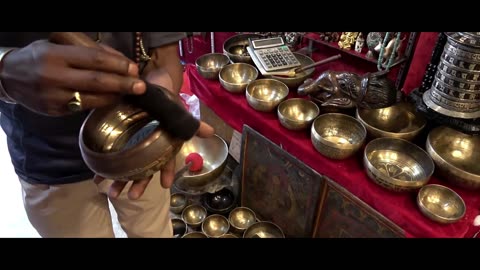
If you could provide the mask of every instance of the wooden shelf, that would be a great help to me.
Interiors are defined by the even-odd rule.
[[[377,59],[370,58],[366,57],[366,53],[359,53],[352,49],[350,50],[343,49],[338,46],[338,42],[328,42],[313,38],[308,36],[304,36],[304,38],[308,39],[310,43],[311,42],[316,44],[320,44],[325,46],[339,51],[346,54],[359,58],[375,65],[377,65]],[[392,68],[405,62],[407,59],[406,57],[402,57],[393,62],[390,68]],[[381,66],[384,68],[387,66],[383,65]]]

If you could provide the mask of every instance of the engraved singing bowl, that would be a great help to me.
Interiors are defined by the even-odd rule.
[[[248,84],[246,88],[246,99],[248,104],[254,109],[258,111],[265,112],[270,112],[274,111],[279,104],[286,99],[289,93],[289,89],[287,85],[277,80],[273,79],[258,79]]]
[[[183,144],[182,140],[173,138],[161,129],[158,122],[141,109],[125,103],[92,110],[84,122],[80,130],[79,143],[82,156],[88,167],[97,174],[107,178],[122,181],[141,180],[151,176],[158,171],[179,152]]]
[[[315,73],[315,68],[312,68],[296,73],[294,77],[277,76],[271,75],[265,75],[265,77],[275,79],[280,81],[284,83],[291,89],[296,91],[297,88],[307,79],[313,76],[314,71]],[[302,67],[313,64],[314,60],[311,58],[303,54],[294,52],[293,53],[300,63]]]
[[[431,131],[427,138],[426,149],[436,164],[437,172],[444,180],[463,188],[471,190],[480,190],[480,137],[476,136],[468,135],[445,126],[440,126]]]
[[[237,207],[230,212],[229,217],[229,221],[231,226],[231,230],[236,233],[243,234],[246,229],[255,223],[256,223],[256,216],[254,212],[250,209],[246,207]]]
[[[356,153],[365,142],[367,133],[365,127],[356,119],[348,115],[336,113],[328,113],[317,117],[314,121],[311,128],[311,142],[316,150],[323,155],[331,159],[342,160],[350,157]]]
[[[274,223],[265,221],[255,223],[246,229],[243,235],[243,238],[285,238],[285,236],[283,232],[280,227],[275,224]]]
[[[186,234],[181,238],[208,238],[204,233],[198,232],[191,232]]]
[[[193,228],[199,227],[205,219],[207,217],[207,213],[206,209],[202,206],[197,204],[193,204],[186,207],[182,212],[182,218],[187,224],[189,226]]]
[[[173,229],[173,234],[174,238],[180,238],[180,237],[184,236],[187,231],[187,226],[186,222],[181,219],[178,218],[174,218],[171,220]]]
[[[435,167],[433,160],[423,149],[412,143],[403,139],[391,138],[377,138],[367,144],[364,151],[363,162],[367,172],[368,177],[375,183],[389,190],[401,192],[406,191],[415,191],[427,184],[434,171]]]
[[[253,64],[253,61],[246,48],[249,44],[249,38],[256,39],[262,38],[264,36],[257,34],[238,34],[229,38],[224,42],[223,47],[223,53],[228,56],[233,63],[237,63],[239,62]]]
[[[278,118],[282,126],[290,130],[299,130],[308,129],[315,118],[319,115],[320,111],[319,107],[313,102],[302,98],[291,98],[293,99],[288,99],[280,103],[277,109]]]
[[[410,141],[414,139],[424,128],[426,124],[426,120],[421,113],[416,112],[414,105],[406,102],[401,102],[389,107],[380,109],[367,109],[357,108],[356,115],[357,119],[366,127],[368,135],[373,139],[383,137],[388,137],[404,139]]]
[[[213,80],[218,80],[219,73],[222,68],[230,63],[230,59],[225,54],[217,53],[209,53],[201,56],[195,62],[197,70],[200,75],[206,79]]]
[[[219,74],[219,81],[223,88],[229,92],[237,94],[243,93],[249,83],[256,80],[259,74],[257,68],[252,65],[244,63],[235,63],[233,64],[229,64],[222,68]]]
[[[466,212],[466,206],[464,200],[453,190],[444,186],[435,184],[429,184],[421,188],[417,196],[417,204],[421,212],[427,217],[436,222],[447,224],[456,222],[463,218]]]
[[[225,141],[217,135],[206,138],[194,137],[188,141],[184,142],[183,146],[178,152],[175,159],[176,167],[177,172],[185,166],[185,158],[191,153],[198,153],[203,159],[203,166],[201,170],[196,172],[192,172],[188,170],[182,174],[178,176],[174,183],[175,187],[183,191],[196,191],[201,190],[221,175],[226,165],[228,154],[228,147]]]
[[[228,220],[224,216],[216,214],[208,216],[203,222],[202,225],[202,232],[206,235],[211,238],[217,238],[228,233],[228,232],[230,228],[230,224]]]
[[[175,193],[170,195],[170,211],[173,213],[177,214],[181,214],[181,213],[186,206],[187,206],[188,202],[186,195],[181,193]]]

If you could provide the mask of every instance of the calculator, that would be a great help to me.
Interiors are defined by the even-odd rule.
[[[272,37],[274,38],[256,39],[249,39],[250,47],[251,51],[253,51],[255,57],[261,64],[263,68],[266,72],[273,71],[282,70],[301,66],[301,64],[295,56],[290,50],[284,41],[282,37]]]

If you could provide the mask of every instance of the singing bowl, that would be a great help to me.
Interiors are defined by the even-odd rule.
[[[265,75],[265,77],[275,79],[280,81],[286,84],[290,89],[294,89],[295,90],[307,79],[313,76],[314,71],[315,73],[315,68],[311,68],[298,73],[296,73],[294,77],[277,76],[269,75]],[[301,67],[303,67],[314,63],[313,59],[303,54],[292,52],[299,61],[301,63]]]
[[[191,153],[198,153],[203,159],[203,166],[201,170],[196,172],[191,172],[188,170],[178,177],[175,181],[175,185],[178,189],[191,191],[200,190],[221,175],[226,165],[228,154],[228,147],[225,141],[217,135],[207,138],[194,137],[188,141],[185,142],[175,158],[176,168],[177,172],[185,166],[185,158]]]
[[[421,113],[416,112],[414,105],[406,102],[401,102],[389,107],[380,109],[357,109],[356,114],[357,119],[366,127],[368,135],[372,138],[389,137],[403,139],[410,141],[414,139],[424,128],[426,124],[426,120]]]
[[[418,190],[428,182],[434,171],[435,167],[433,160],[425,151],[416,145],[406,140],[394,138],[377,138],[368,143],[364,151],[363,162],[370,179],[377,184],[389,190],[401,192]]]
[[[235,63],[224,66],[219,73],[219,79],[220,83],[226,91],[237,94],[243,93],[249,83],[257,79],[258,75],[258,71],[257,68],[249,64],[243,63]]]
[[[182,219],[176,218],[171,219],[173,230],[173,235],[175,238],[179,238],[183,236],[184,236],[187,231],[187,224]]]
[[[208,238],[204,233],[198,232],[193,232],[185,234],[182,238]]]
[[[206,235],[211,238],[217,238],[228,233],[230,226],[229,222],[228,221],[224,216],[216,214],[208,216],[203,222],[202,225],[202,232]]]
[[[187,224],[193,228],[200,226],[207,216],[207,212],[205,208],[200,205],[194,204],[186,207],[182,212],[182,218]]]
[[[225,54],[217,53],[209,53],[201,56],[195,62],[197,70],[200,75],[206,79],[213,80],[217,80],[219,73],[222,68],[230,63],[230,59]]]
[[[447,224],[456,222],[463,218],[466,212],[466,206],[464,200],[453,190],[444,186],[435,184],[429,184],[421,188],[417,196],[417,204],[421,212],[427,217],[434,221]]]
[[[457,186],[471,190],[480,190],[480,137],[465,134],[445,126],[440,126],[431,131],[427,138],[426,149],[436,164],[438,174],[444,179]]]
[[[233,234],[228,233],[226,234],[225,234],[217,238],[239,238]]]
[[[286,99],[289,93],[289,89],[287,85],[277,80],[273,79],[260,79],[252,82],[247,85],[246,90],[246,99],[248,104],[254,109],[258,111],[265,112],[270,112],[276,109],[279,104]]]
[[[271,222],[262,221],[256,223],[252,225],[246,229],[243,235],[243,238],[285,238],[285,236],[283,232],[280,227],[279,227],[275,224]]]
[[[309,128],[314,119],[319,115],[320,111],[319,107],[313,102],[302,98],[291,98],[293,99],[288,99],[280,103],[277,109],[278,118],[282,126],[290,130],[301,130]]]
[[[339,160],[348,158],[355,154],[365,142],[367,133],[365,127],[356,119],[348,115],[336,113],[328,113],[317,117],[314,121],[311,128],[311,142],[316,150],[323,155],[331,159]]]
[[[226,40],[223,45],[223,53],[228,56],[233,63],[237,63],[239,62],[253,64],[253,61],[246,48],[249,44],[249,38],[256,39],[262,38],[264,36],[257,34],[238,34],[231,37]]]
[[[176,214],[180,214],[187,205],[188,203],[186,195],[181,193],[175,193],[170,196],[170,210],[171,212]]]
[[[231,227],[232,231],[236,233],[242,233],[249,227],[255,223],[256,223],[256,216],[254,212],[250,209],[246,207],[237,207],[230,212],[229,216],[229,220]]]
[[[179,152],[183,144],[182,140],[173,138],[159,127],[159,123],[142,110],[129,104],[121,103],[116,105],[109,106],[92,110],[84,122],[80,130],[79,143],[81,154],[86,164],[93,172],[106,178],[113,179],[118,181],[141,180],[149,177],[158,171]]]
[[[202,200],[205,207],[209,213],[218,214],[224,214],[230,212],[235,206],[236,200],[233,192],[230,189],[224,188],[214,193],[207,193],[202,196]]]

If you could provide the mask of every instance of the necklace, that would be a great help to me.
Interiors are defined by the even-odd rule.
[[[138,63],[143,62],[147,62],[152,59],[151,58],[148,54],[144,46],[143,39],[143,32],[134,32],[134,54],[135,62]],[[101,32],[97,32],[96,35],[96,42],[100,44],[102,40],[102,36]]]

